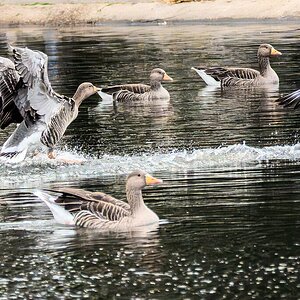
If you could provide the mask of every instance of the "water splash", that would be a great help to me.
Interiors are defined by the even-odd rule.
[[[16,184],[28,187],[35,186],[40,183],[69,180],[79,178],[89,178],[103,176],[111,176],[127,174],[134,169],[143,169],[149,172],[165,171],[180,172],[196,170],[225,168],[234,169],[250,165],[265,163],[271,160],[289,160],[291,161],[300,159],[300,144],[292,145],[274,146],[259,148],[248,146],[245,143],[241,144],[236,144],[224,147],[179,151],[175,151],[168,153],[147,153],[132,155],[104,155],[100,158],[96,158],[91,156],[86,156],[76,153],[68,151],[59,151],[57,160],[49,160],[46,155],[32,158],[28,158],[20,164],[0,164],[0,178],[3,186],[8,186]],[[66,158],[70,163],[64,162]]]

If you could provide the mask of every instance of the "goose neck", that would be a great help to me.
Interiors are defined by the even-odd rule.
[[[156,90],[160,89],[161,85],[161,82],[156,80],[150,80],[150,85],[152,90]]]
[[[258,56],[258,61],[261,75],[264,76],[271,67],[270,64],[269,57],[266,57]]]
[[[77,90],[73,96],[74,97],[72,97],[77,106],[79,107],[82,102],[87,98],[83,92],[78,89]]]
[[[128,187],[126,189],[127,199],[130,206],[131,211],[134,216],[144,205],[143,197],[142,196],[142,192],[140,189],[136,189]]]

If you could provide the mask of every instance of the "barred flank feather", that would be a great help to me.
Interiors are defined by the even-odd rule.
[[[245,80],[245,78],[239,78],[230,77],[226,78],[221,81],[221,85],[222,87],[237,86],[249,86],[253,85],[254,81],[254,79],[249,79]]]
[[[125,216],[128,215],[128,210],[123,209],[119,206],[113,205],[111,203],[95,202],[87,202],[81,206],[81,209],[90,211],[94,214],[100,218],[105,218],[112,221],[116,221],[121,219]]]
[[[72,106],[71,107],[67,101],[66,105],[62,106],[62,107],[59,112],[52,117],[49,124],[47,124],[47,126],[46,130],[42,132],[41,139],[41,143],[45,145],[50,148],[53,148],[57,142],[61,139],[69,124],[77,117],[77,113],[74,111],[75,105]]]
[[[101,228],[105,228],[109,221],[103,218],[104,219],[101,219],[93,214],[92,212],[88,211],[79,211],[79,212],[75,214],[74,219],[75,225],[82,227],[91,228],[96,228],[100,229]]]
[[[136,101],[147,100],[151,99],[150,94],[151,93],[138,94],[130,91],[124,90],[118,92],[113,94],[113,99],[118,101],[121,102],[129,102]]]

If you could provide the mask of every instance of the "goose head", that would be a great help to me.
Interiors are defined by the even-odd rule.
[[[282,53],[275,49],[272,45],[268,44],[263,44],[259,46],[258,53],[257,52],[258,57],[267,57],[278,56],[282,55]]]
[[[162,180],[157,178],[153,177],[147,173],[143,171],[139,170],[136,170],[134,171],[128,175],[127,179],[126,188],[128,190],[141,190],[147,185],[153,185],[157,184],[162,183]]]
[[[173,81],[173,79],[168,75],[167,74],[163,69],[159,68],[156,68],[152,70],[150,76],[150,81],[159,81],[157,82],[166,81]]]
[[[80,105],[82,101],[83,101],[94,94],[100,90],[101,89],[88,82],[83,82],[85,83],[80,84],[77,89],[73,97],[73,98],[78,105]]]

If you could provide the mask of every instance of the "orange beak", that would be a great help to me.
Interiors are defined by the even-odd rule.
[[[272,47],[271,52],[271,56],[279,56],[283,54],[279,51]]]
[[[163,77],[163,81],[173,81],[173,80],[170,76],[165,73]]]
[[[159,184],[163,182],[163,180],[155,178],[148,174],[147,173],[145,177],[146,179],[146,185],[154,185]]]

